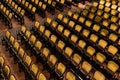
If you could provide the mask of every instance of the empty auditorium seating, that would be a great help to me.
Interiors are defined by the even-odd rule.
[[[86,4],[87,3],[80,0],[2,0],[0,4],[0,14],[4,15],[1,16],[4,22],[7,21],[6,24],[11,25],[11,21],[13,16],[22,24],[19,28],[5,31],[5,34],[1,37],[2,47],[6,50],[5,52],[9,53],[10,58],[13,58],[14,64],[18,64],[19,72],[23,72],[25,76],[24,76],[26,80],[30,79],[35,80],[119,80],[120,78],[120,40],[120,27],[119,29],[120,23],[120,19],[119,21],[120,16],[119,11],[120,13],[120,1],[110,0],[104,0],[94,1],[91,3]],[[12,80],[16,80],[18,78],[11,72],[11,68],[9,65],[5,65],[4,57],[0,56],[0,74],[1,72],[0,78]],[[27,16],[32,20],[31,24],[29,23],[25,23],[26,17]],[[81,8],[78,2],[83,2],[85,5]],[[40,20],[36,19],[36,16],[41,16]]]
[[[32,50],[29,50],[32,52],[30,53],[36,56],[39,61],[39,59],[42,60],[38,62],[42,62],[44,65],[46,61],[47,65],[49,65],[49,68],[55,70],[56,77],[57,75],[58,77],[56,78],[61,78],[61,75],[63,79],[64,78],[63,73],[65,73],[63,68],[63,71],[61,71],[62,67],[61,66],[65,66],[63,63],[57,63],[58,61],[55,55],[51,54],[50,48],[49,50],[46,45],[43,45],[43,43],[40,39],[40,42],[38,39],[36,43],[33,43],[33,41],[36,41],[36,37],[31,33],[30,32],[31,36],[27,37],[27,35],[25,35],[27,32],[28,30],[25,31],[26,33],[21,33],[21,31],[20,31],[19,35],[21,35],[21,41],[24,36],[24,40],[28,39],[28,41],[24,43],[26,43],[25,47],[26,46],[27,48],[27,46],[31,46],[28,48]],[[56,39],[55,35],[51,35],[50,39],[54,46],[55,41],[56,43]],[[48,30],[46,30],[44,36],[45,34],[44,39],[46,36],[46,40],[50,35],[50,31]],[[71,52],[68,54],[66,51],[69,51],[70,48],[66,48],[65,52],[67,53],[65,54],[69,56],[70,54],[71,56]],[[21,30],[23,30],[24,27],[25,29],[25,26],[22,26]],[[37,23],[39,22],[35,22],[35,26]],[[60,68],[60,73],[59,70],[59,66]],[[53,72],[52,70],[51,74]],[[44,26],[39,26],[42,27]],[[44,60],[44,64],[43,62]],[[60,66],[58,65],[60,64]],[[49,34],[46,34],[47,33]],[[40,59],[41,58],[43,59]]]
[[[16,79],[13,73],[12,73],[10,68],[9,65],[7,65],[5,60],[3,56],[0,56],[0,71],[1,75],[0,73],[0,79],[4,79],[2,80],[6,79],[11,80],[16,80]]]
[[[1,2],[12,11],[11,12],[15,13],[13,14],[14,16],[18,21],[19,22],[22,24],[24,23],[24,19],[25,11],[23,8],[22,10],[20,6],[17,5],[19,4],[17,4],[12,0],[9,0]]]
[[[12,16],[13,16],[9,9],[8,9],[2,4],[0,4],[0,11],[1,9],[0,14],[4,16],[0,16],[3,18],[3,22],[5,22],[5,24],[9,27],[7,28],[12,28],[12,22],[11,24]]]

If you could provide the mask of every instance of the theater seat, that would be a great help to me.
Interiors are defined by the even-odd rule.
[[[103,17],[104,19],[108,19],[110,15],[111,14],[105,13],[104,12]]]
[[[80,48],[84,49],[86,45],[86,42],[83,40],[79,40],[78,45]]]
[[[18,55],[23,59],[25,53],[23,49],[23,48],[20,47],[18,51]]]
[[[69,21],[68,25],[72,28],[74,27],[75,23],[74,21]]]
[[[51,35],[50,40],[54,43],[57,41],[57,37],[55,35]]]
[[[100,26],[98,24],[94,24],[93,29],[94,30],[97,32],[100,30]]]
[[[60,20],[62,20],[63,16],[62,14],[58,14],[58,17],[56,17]]]
[[[6,77],[9,78],[10,74],[11,70],[10,72],[10,69],[8,65],[5,65],[4,68],[4,72]]]
[[[45,30],[45,26],[42,25],[39,27],[39,31],[43,33]]]
[[[101,53],[97,53],[96,56],[96,60],[101,63],[102,63],[106,60],[106,56],[105,56]]]
[[[99,71],[95,71],[94,75],[94,79],[97,80],[105,80],[105,78],[104,74],[103,74]]]
[[[44,48],[42,52],[42,54],[45,58],[49,58],[48,57],[50,54],[50,50],[48,48]]]
[[[48,63],[49,63],[51,67],[55,66],[56,62],[57,64],[57,59],[54,55],[50,55],[50,57],[48,59]]]
[[[14,75],[10,75],[10,76],[9,80],[16,80],[15,76]]]
[[[76,80],[76,79],[75,75],[71,72],[67,72],[65,78],[67,80]]]
[[[116,23],[118,21],[118,17],[114,16],[111,17],[111,22]]]
[[[112,33],[109,35],[109,39],[113,41],[114,43],[118,38],[118,36],[116,34]]]
[[[93,19],[95,15],[93,13],[89,13],[88,17],[91,19]]]
[[[31,46],[35,44],[36,38],[34,35],[31,35],[29,39],[30,43],[31,41]]]
[[[105,40],[101,39],[100,39],[98,43],[98,45],[102,47],[103,48],[105,48],[108,44]]]
[[[82,26],[78,25],[76,25],[75,28],[76,31],[79,32],[82,30]]]
[[[69,17],[70,16],[71,17],[73,13],[71,13],[73,12],[69,10],[67,13]]]
[[[36,41],[35,46],[38,50],[40,50],[42,46],[42,43],[40,41]]]
[[[37,20],[34,25],[37,29],[39,28],[40,24]]]
[[[28,67],[30,66],[32,61],[30,57],[29,56],[25,56],[24,59],[24,61]]]
[[[82,57],[75,53],[72,57],[72,61],[77,65],[79,65],[82,59]]]
[[[55,28],[57,27],[58,23],[56,21],[52,21],[52,22],[51,26]]]
[[[36,64],[32,64],[30,67],[31,72],[33,73],[35,77],[36,77],[39,70],[37,65]]]
[[[57,64],[59,65],[56,66],[56,71],[58,74],[58,75],[62,76],[64,73],[66,69],[66,66],[62,63],[61,62]]]
[[[101,29],[101,35],[106,36],[108,35],[109,31],[105,29]]]
[[[65,47],[65,43],[63,41],[59,40],[57,46],[61,49],[63,49]]]
[[[107,65],[107,68],[113,72],[114,73],[119,69],[119,65],[117,64],[113,61],[109,61]]]
[[[5,62],[3,57],[1,55],[0,58],[0,68],[3,67],[3,66]]]
[[[118,51],[118,50],[115,46],[111,45],[108,47],[108,52],[112,54],[113,55],[115,55]]]
[[[40,73],[38,76],[37,80],[47,80],[47,79],[43,73]]]
[[[86,29],[84,29],[82,33],[85,37],[88,37],[90,33],[90,31]]]
[[[11,36],[10,39],[10,43],[13,44],[15,40],[13,36]]]
[[[21,27],[21,30],[24,34],[26,31],[26,27],[24,25]]]
[[[110,27],[111,30],[116,31],[118,28],[118,26],[114,24],[111,24]]]
[[[98,40],[98,36],[95,34],[91,34],[90,39],[91,40],[94,42],[96,42]]]
[[[108,27],[109,23],[109,21],[107,20],[103,20],[102,24],[106,27]]]
[[[82,69],[87,73],[89,73],[91,71],[92,67],[93,66],[86,61],[85,60],[82,64]]]
[[[62,25],[58,25],[57,30],[60,32],[62,32],[64,28]]]
[[[65,50],[65,52],[64,52],[67,57],[71,57],[71,56],[73,52],[73,51],[70,47],[66,47]]]
[[[85,19],[82,15],[81,18],[80,16],[78,21],[82,23],[84,23]]]
[[[67,37],[69,37],[70,33],[71,32],[67,29],[65,29],[63,34]]]
[[[18,51],[18,50],[20,46],[18,42],[15,42],[13,45],[16,51]]]
[[[9,31],[6,31],[5,36],[6,34],[7,39],[9,39],[11,34]]]
[[[86,19],[85,24],[87,27],[91,27],[92,23],[92,21],[91,20],[87,20]]]
[[[79,37],[73,34],[72,36],[71,34],[71,42],[72,40],[75,44],[77,42],[78,38]]]
[[[91,46],[88,46],[87,49],[87,53],[91,56],[93,56],[96,50]]]
[[[49,38],[51,33],[51,31],[49,30],[45,30],[45,33],[44,33],[47,38]]]

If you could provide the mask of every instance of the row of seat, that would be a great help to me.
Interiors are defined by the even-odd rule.
[[[63,62],[61,62],[53,53],[55,52],[50,51],[49,48],[46,47],[41,41],[37,40],[37,38],[30,32],[28,31],[30,30],[26,30],[25,26],[22,26],[20,34],[22,33],[21,38],[22,43],[24,41],[25,41],[24,44],[26,44],[26,48],[27,46],[31,46],[28,48],[30,49],[32,54],[34,53],[34,56],[35,54],[37,58],[39,62],[41,62],[39,61],[43,62],[44,65],[46,61],[47,65],[45,65],[45,68],[48,64],[50,69],[51,74],[53,74],[53,71],[55,73],[57,77],[55,78],[60,79],[61,78],[62,80],[65,76],[65,79],[72,80],[76,80],[76,78],[74,74],[68,69],[66,67]],[[44,60],[39,60],[40,59],[42,58]],[[55,75],[53,76],[55,77]],[[30,45],[27,45],[28,44]]]
[[[88,16],[92,18],[96,17],[92,13],[91,16],[87,14],[91,12],[96,14],[96,15],[101,16],[103,19],[110,19],[110,22],[112,22],[112,23],[118,23],[119,21],[118,19],[119,19],[119,14],[117,10],[111,10],[111,13],[108,12],[108,10],[110,11],[110,8],[108,9],[108,7],[106,7],[104,8],[105,10],[100,9],[99,7],[98,8],[94,6],[89,6],[88,4],[85,8],[85,9],[83,14],[84,16]],[[101,21],[102,19],[98,20]],[[86,10],[86,9],[88,9]],[[103,16],[103,17],[102,16]]]
[[[66,0],[68,1],[63,0],[59,1],[58,0],[54,1],[55,0],[44,1],[34,0],[36,1],[32,0],[34,1],[25,0],[21,1],[23,0],[16,1],[18,0],[3,0],[5,1],[0,1],[6,6],[10,9],[11,9],[11,12],[15,12],[13,14],[16,19],[17,17],[18,22],[21,22],[21,24],[24,24],[24,15],[27,14],[28,14],[29,18],[32,18],[30,19],[35,20],[35,13],[36,11],[44,17],[45,17],[45,11],[48,10],[54,14],[55,9],[58,5],[59,6],[61,7],[57,8],[63,10],[63,8],[62,8],[64,4],[68,3],[72,3],[72,0]],[[58,4],[57,6],[55,5]],[[54,11],[51,11],[52,10]]]
[[[108,25],[106,25],[106,22],[109,22],[107,20],[103,20],[103,23],[102,24],[96,23],[96,20],[99,20],[96,18],[101,18],[97,15],[94,14],[96,13],[89,12],[89,13],[86,18],[85,14],[84,16],[84,12],[88,10],[84,10],[79,13],[83,15],[78,16],[79,14],[75,12],[76,13],[72,13],[72,11],[68,11],[68,13],[66,17],[66,20],[70,22],[66,23],[71,27],[73,28],[76,21],[78,24],[80,23],[84,24],[86,26],[90,29],[91,29],[93,33],[93,29],[95,31],[100,35],[101,33],[101,37],[102,35],[104,39],[105,37],[107,41],[111,43],[111,41],[115,43],[117,45],[119,45],[120,44],[119,41],[118,37],[120,36],[116,36],[119,34],[119,30],[120,30],[118,26],[119,25],[114,24],[116,23],[111,23]],[[63,15],[59,15],[58,18],[59,19],[61,19],[59,20],[63,19]],[[76,19],[75,17],[76,14]],[[67,18],[68,17],[70,18]]]
[[[1,16],[3,20],[4,23],[5,21],[5,24],[9,27],[7,28],[12,28],[12,22],[11,24],[12,16],[13,16],[9,9],[7,9],[4,5],[0,3],[0,14],[4,16]]]
[[[5,0],[7,1],[3,1],[3,4],[7,6],[5,7],[8,7],[11,11],[12,12],[13,12],[14,17],[19,21],[17,22],[21,22],[19,23],[24,24],[24,22],[25,10],[23,9],[19,6],[18,7],[18,3],[17,5],[13,0]]]
[[[82,15],[81,20],[82,20],[82,17],[84,19],[84,22],[81,23],[84,23],[84,25],[88,26],[88,27],[91,27],[91,28],[89,28],[89,29],[95,30],[96,32],[94,32],[96,34],[96,32],[99,32],[99,30],[98,29],[100,29],[100,26],[99,25],[95,24],[91,26],[92,23],[92,21],[89,20],[85,20],[85,18]],[[108,40],[108,38],[114,42],[114,39],[115,39],[116,42],[117,37],[119,36],[115,35],[112,33],[111,34],[104,36],[106,37],[109,36],[108,38],[106,38],[106,40]],[[67,23],[68,24],[67,26],[70,26],[71,27],[72,26],[72,29],[74,29],[75,26],[74,27],[72,25],[74,25],[75,24],[75,22],[71,20]],[[80,28],[77,29],[75,29],[77,32],[80,32],[82,30],[81,25]],[[93,42],[95,42],[95,43],[99,41],[96,41],[96,39],[95,38],[97,38],[97,40],[98,40],[98,38],[97,35],[96,35],[96,37],[94,36],[94,39]],[[105,29],[101,29],[101,32],[99,34],[102,34],[103,35],[104,33],[103,33]],[[89,36],[89,33],[90,33],[89,31],[86,34],[88,33],[88,35],[84,35],[88,37],[91,37],[91,36]],[[69,22],[71,22],[72,24],[69,25]],[[119,46],[119,39],[118,42],[117,42]],[[69,15],[70,15],[70,12],[69,12]],[[96,28],[98,31],[96,31]],[[114,39],[112,37],[114,37]],[[108,43],[109,41],[107,41]],[[111,44],[111,42],[109,44]],[[108,32],[109,32],[109,29]],[[105,39],[103,38],[103,39]],[[60,15],[59,16],[60,16]],[[63,18],[64,19],[64,18]],[[80,20],[80,19],[79,19]],[[71,25],[71,26],[70,25]],[[104,28],[104,27],[103,27]],[[88,29],[87,29],[88,30]],[[93,31],[92,32],[93,32]],[[78,33],[79,34],[79,33]],[[99,35],[98,35],[99,36]],[[116,37],[116,38],[115,37]],[[94,40],[95,40],[95,41]],[[118,47],[118,46],[117,47]]]
[[[109,4],[106,3],[106,5],[96,2],[95,3],[94,1],[93,6],[98,8],[99,9],[103,10],[104,8],[104,11],[109,13],[109,11],[112,15],[115,15],[120,12],[120,7],[116,5],[111,5],[111,6],[110,8]],[[110,12],[110,11],[111,11],[112,12]]]
[[[55,41],[52,42],[55,43],[57,48],[57,47],[58,44],[58,48],[60,48],[61,50],[63,50],[63,53],[62,53],[63,55],[67,55],[68,58],[71,57],[71,56],[73,53],[72,52],[73,50],[71,48],[68,47],[64,48],[65,47],[65,43],[63,41],[60,40],[60,41],[58,40],[58,37],[57,40],[55,40],[55,38],[52,39],[55,40]],[[50,34],[49,35],[47,35],[48,28],[47,30],[45,28],[42,28],[43,26],[40,26],[40,28],[37,29],[40,30],[41,27],[41,30],[43,30],[44,29],[44,31],[42,31],[43,32],[45,31],[45,35],[49,37],[50,36]],[[86,67],[83,67],[83,70],[85,69],[86,70],[87,70]],[[87,68],[89,67],[90,70],[91,70],[91,67],[89,65]],[[51,37],[53,36],[51,35],[50,40],[52,40]],[[78,67],[79,67],[79,63],[78,63]],[[49,33],[52,33],[49,31]],[[65,52],[64,52],[64,49],[65,49]],[[56,41],[58,41],[56,42]],[[57,43],[57,42],[59,42]],[[89,71],[88,72],[89,73]],[[43,34],[43,33],[42,33]],[[79,55],[78,55],[79,56]],[[67,61],[66,61],[67,62]],[[83,61],[84,62],[84,61]],[[82,64],[82,63],[81,63]],[[89,63],[88,63],[89,64]],[[75,68],[75,67],[74,67]],[[87,71],[86,71],[87,72]],[[103,77],[102,78],[103,78]]]
[[[35,20],[35,15],[37,8],[34,6],[32,6],[34,5],[30,3],[26,0],[21,0],[17,1],[19,0],[14,0],[14,2],[23,8],[26,12],[25,13],[30,19]]]
[[[112,79],[119,79],[120,77],[120,71],[119,67],[120,61],[120,56],[119,51],[120,53],[119,47],[120,43],[119,34],[119,26],[118,21],[119,23],[118,12],[117,13],[117,14],[112,11],[116,11],[118,10],[113,10],[118,8],[110,7],[115,9],[111,10],[110,8],[111,13],[105,12],[104,12],[105,7],[101,1],[101,6],[92,6],[86,5],[84,9],[79,8],[78,10],[74,12],[70,11],[69,10],[67,14],[59,14],[54,20],[48,17],[42,26],[37,20],[31,30],[27,30],[25,26],[22,26],[20,31],[19,32],[18,36],[25,45],[26,49],[31,51],[30,54],[32,55],[34,54],[38,62],[42,63],[45,68],[51,74],[49,78],[45,76],[47,79],[51,79],[51,76],[56,78],[57,79],[64,79],[73,80],[86,79],[84,80],[91,79],[101,80]],[[6,46],[10,46],[8,48],[10,52],[10,54],[14,53],[15,59],[19,59],[19,61],[21,60],[15,53],[19,53],[19,49],[17,43],[10,36],[10,40],[6,42]],[[64,5],[60,3],[60,5],[58,6]],[[35,3],[39,2],[36,0]],[[13,46],[10,45],[13,43]],[[47,4],[48,0],[47,2],[44,4]],[[31,72],[29,75],[32,74]],[[38,76],[37,73],[36,76]],[[105,0],[108,1],[110,0]],[[29,1],[28,2],[31,4]]]
[[[85,15],[86,17],[89,10],[90,12],[95,13],[99,16],[103,16],[104,19],[112,19],[110,21],[114,23],[116,23],[120,21],[118,19],[120,14],[119,13],[117,10],[114,10],[110,8],[106,7],[101,9],[102,8],[98,6],[97,8],[94,4],[98,2],[94,2],[93,6],[90,6],[88,5],[84,8],[88,10],[88,11],[87,10]],[[90,16],[94,18],[94,15],[92,15]],[[103,7],[104,7],[104,6],[103,5]],[[118,17],[118,18],[117,19],[117,17]]]
[[[45,12],[46,10],[53,14],[55,13],[55,8],[60,9],[62,12],[63,8],[62,8],[63,6],[60,7],[59,8],[57,8],[58,7],[58,4],[57,3],[62,2],[62,1],[55,1],[55,0],[46,0],[46,1],[40,1],[40,0],[32,0],[32,1],[26,0],[35,6],[36,6],[37,9],[37,13],[38,13],[43,16],[42,17],[45,17]],[[64,2],[64,1],[63,1]],[[64,3],[63,4],[64,4]]]
[[[94,27],[90,29],[95,30],[95,31],[98,32],[100,31],[100,34],[106,37],[106,36],[109,36],[109,38],[111,41],[116,42],[116,40],[118,45],[119,45],[119,39],[117,40],[117,37],[118,37],[117,34],[110,33],[109,30],[103,29],[105,27],[102,28],[99,25],[93,24],[91,20],[87,19],[85,20],[85,17],[82,16],[79,16],[79,21],[85,25],[89,27]],[[74,28],[75,25],[75,22],[73,20],[69,20],[69,18],[66,17],[63,17],[63,15],[61,14],[58,15],[58,18],[60,21],[64,20],[63,21],[65,24],[68,24],[69,27]],[[115,24],[111,24],[110,28],[111,27],[111,29],[114,27]],[[64,19],[60,20],[60,17],[62,17]],[[105,35],[105,33],[104,32],[107,32],[108,34]],[[113,39],[112,37],[116,37],[116,38]],[[83,18],[84,22],[82,21],[82,18]],[[95,28],[97,28],[97,31],[96,30]],[[66,19],[66,22],[65,22],[65,19]],[[81,31],[79,30],[79,32]],[[89,36],[89,34],[87,36]],[[81,21],[80,21],[81,20]],[[82,22],[81,22],[82,21]],[[76,29],[77,30],[77,29]],[[101,30],[100,30],[101,29]]]
[[[10,55],[14,57],[14,61],[19,64],[19,69],[23,71],[24,71],[25,75],[25,79],[28,79],[37,80],[35,79],[40,80],[47,80],[46,76],[40,71],[38,65],[32,61],[31,57],[28,55],[26,53],[22,47],[20,45],[11,34],[9,31],[6,31],[5,37],[3,38],[2,42],[9,51]]]
[[[47,10],[49,10],[49,12],[53,12],[54,13],[56,5],[56,2],[53,0],[46,1],[48,0],[45,1],[33,0],[32,1],[28,1],[30,2],[36,6],[37,8],[37,13],[38,13],[43,17],[45,17],[46,13],[44,12]]]
[[[74,1],[71,0],[67,0],[65,1],[65,0],[60,0],[59,2],[58,0],[46,0],[46,1],[41,1],[41,0],[32,0],[32,1],[29,1],[29,0],[24,0],[22,1],[22,0],[19,0],[19,4],[22,4],[24,8],[24,6],[27,6],[28,4],[27,4],[29,2],[29,4],[31,4],[36,7],[36,12],[43,16],[42,17],[45,17],[45,11],[47,10],[53,14],[54,14],[55,8],[60,9],[62,12],[65,3],[66,4],[66,3],[71,3],[74,2]],[[16,0],[13,0],[17,2]],[[51,11],[51,10],[53,10]],[[26,2],[27,2],[27,3]]]
[[[0,56],[0,79],[3,80],[16,80],[16,79],[13,73],[12,73],[10,68],[9,65],[8,66],[5,62],[5,60],[3,56]]]
[[[39,14],[43,17],[47,16],[46,15],[45,10],[46,12],[47,6],[47,4],[46,4],[41,1],[36,2],[38,3],[31,1],[31,3],[35,4],[37,8],[37,13]]]
[[[99,3],[102,4],[103,4],[108,7],[113,6],[114,5],[119,7],[120,5],[120,1],[119,0],[115,1],[115,0],[108,1],[104,0],[100,0]],[[113,7],[111,7],[111,8],[112,8]]]
[[[88,45],[88,47],[86,47],[87,46],[87,44],[86,44],[87,42],[84,41],[83,42],[78,40],[78,36],[74,34],[71,34],[69,30],[65,29],[65,27],[61,27],[61,31],[60,31],[61,32],[60,35],[65,35],[66,36],[66,38],[70,38],[71,41],[74,43],[77,43],[77,44],[74,45],[77,45],[78,44],[80,47],[82,47],[82,49],[85,49],[85,51],[88,51],[88,53],[89,55],[93,55],[91,53],[93,52],[93,54],[97,52],[95,52],[95,48],[94,48]],[[118,50],[117,48],[111,45],[109,46],[108,49],[109,52],[112,53],[111,49],[115,48]],[[54,24],[55,22],[53,21],[53,23],[50,24],[50,26],[51,26],[56,29],[56,30],[57,26],[54,26],[52,24],[56,25]],[[86,35],[85,33],[87,32],[85,32],[86,30],[83,30],[83,31],[79,32],[80,34],[85,34]],[[92,40],[95,40],[95,37],[94,37],[95,34],[92,34],[90,37],[90,38],[94,38]],[[78,25],[77,26],[81,27],[81,30],[82,30],[82,27]],[[100,42],[99,45],[102,45]],[[92,52],[89,52],[89,50],[92,51]],[[58,27],[60,26],[58,25]],[[102,39],[100,41],[101,42]],[[82,45],[82,44],[84,44]],[[110,49],[110,48],[112,48]],[[103,57],[105,59],[105,58]],[[49,21],[48,21],[49,22]],[[59,28],[60,29],[60,28]],[[79,29],[79,28],[78,29]],[[89,40],[90,41],[90,40]],[[66,42],[67,42],[67,41]],[[77,42],[78,42],[78,43]],[[81,43],[82,42],[82,43]],[[84,43],[83,42],[84,42]]]
[[[97,32],[99,32],[99,35],[100,34],[101,34],[106,37],[117,45],[119,45],[119,37],[118,39],[119,35],[118,37],[120,29],[118,26],[118,24],[111,22],[110,24],[110,21],[105,19],[104,18],[101,24],[98,24],[102,26],[102,27],[103,28],[99,27]],[[88,20],[89,23],[92,27],[92,24],[93,26],[92,21]],[[91,16],[90,14],[87,18],[91,19],[91,17],[89,16]],[[111,16],[111,20],[114,20],[115,21],[112,17]],[[100,32],[99,31],[101,30],[102,28],[102,32]],[[89,27],[91,26],[86,25]],[[95,17],[96,19],[98,18],[96,17]],[[85,24],[87,24],[86,22]],[[95,14],[95,13],[94,12],[94,14]],[[100,18],[100,17],[99,16],[99,18]],[[102,18],[102,17],[101,16],[101,18]],[[92,17],[92,19],[93,19],[93,18]],[[95,19],[95,21],[96,21],[96,20]],[[98,23],[99,23],[99,22],[98,21]],[[113,37],[115,38],[112,38]],[[111,42],[110,41],[110,43],[111,43]]]

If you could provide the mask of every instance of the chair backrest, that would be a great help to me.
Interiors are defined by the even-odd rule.
[[[20,47],[18,51],[19,56],[22,58],[24,57],[25,52],[24,52],[23,48]]]
[[[65,73],[66,67],[63,63],[59,62],[61,63],[58,63],[57,68],[58,73],[61,75],[63,75],[64,71]]]
[[[10,75],[10,76],[9,80],[16,80],[15,76],[14,75]]]
[[[5,65],[4,67],[4,71],[7,78],[8,77],[10,76],[10,69],[8,65]]]
[[[32,64],[30,70],[31,68],[32,73],[33,71],[34,76],[37,76],[38,70],[39,72],[38,66],[36,64]]]
[[[43,73],[40,73],[38,76],[37,80],[47,80],[47,79]]]
[[[25,56],[24,60],[28,67],[30,66],[32,61],[31,60],[30,56]]]
[[[11,33],[8,31],[7,30],[5,34],[8,39],[10,38]]]
[[[0,67],[4,67],[3,66],[5,62],[3,57],[1,55],[0,58]]]
[[[75,75],[71,72],[67,72],[65,78],[67,80],[76,80],[76,79]]]

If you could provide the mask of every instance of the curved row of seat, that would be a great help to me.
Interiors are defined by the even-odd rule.
[[[55,13],[55,9],[59,10],[60,9],[62,11],[66,5],[66,3],[68,7],[69,6],[73,3],[75,2],[79,2],[79,0],[74,1],[70,0],[65,0],[67,1],[63,0],[58,1],[60,0],[48,0],[44,1],[40,0],[30,0],[32,1],[28,0],[18,0],[20,1],[16,0],[4,0],[0,1],[0,3],[4,5],[4,7],[5,7],[11,11],[9,11],[10,13],[8,16],[6,13],[6,15],[3,13],[0,14],[3,15],[4,15],[3,21],[10,27],[8,28],[12,28],[12,24],[11,20],[12,22],[12,17],[16,18],[18,22],[21,22],[19,23],[24,24],[24,17],[25,15],[29,17],[30,19],[35,20],[35,14],[37,13],[41,15],[43,17],[47,16],[46,15],[46,11],[48,11],[53,14]]]
[[[5,25],[9,26],[8,27],[8,28],[12,28],[12,22],[11,24],[12,16],[13,16],[9,9],[6,7],[1,3],[0,4],[0,15],[4,15],[2,16],[1,16],[3,20],[4,23],[5,21]]]
[[[22,24],[24,24],[24,22],[25,10],[23,9],[19,6],[12,0],[6,0],[4,1],[5,0],[2,1],[3,5],[4,5],[9,8],[11,12],[12,12],[14,16],[18,21],[19,22]]]
[[[35,56],[37,59],[37,61],[43,63],[46,68],[47,66],[47,68],[53,77],[57,79],[65,79],[63,78],[67,79],[72,80],[77,80],[77,76],[76,78],[75,76],[71,71],[58,57],[59,56],[54,55],[55,52],[51,51],[48,46],[44,45],[44,44],[43,42],[38,40],[34,35],[35,34],[33,34],[28,30],[27,30],[25,26],[22,26],[21,30],[18,37],[20,37],[22,43],[24,43],[27,48],[28,46],[28,48],[31,52],[32,55],[36,55]]]
[[[93,6],[89,5],[86,5],[84,9],[80,8],[79,8],[75,10],[70,10],[69,9],[67,13],[61,13],[54,17],[49,17],[45,18],[44,22],[36,21],[35,22],[33,26],[27,26],[32,28],[27,29],[26,25],[22,25],[20,30],[18,30],[17,37],[18,41],[13,37],[9,31],[7,31],[5,36],[2,41],[2,42],[6,47],[9,51],[10,55],[14,57],[14,61],[19,64],[19,69],[23,71],[24,71],[26,79],[41,80],[82,80],[80,79],[87,80],[107,80],[111,79],[114,80],[119,80],[120,78],[120,26],[120,22],[119,18],[120,18],[119,8],[120,10],[119,1],[111,0],[100,0],[100,2],[93,2]],[[60,8],[61,6],[63,7],[67,5],[71,5],[73,1],[71,0],[43,0],[45,1],[37,0],[19,0],[18,2],[14,0],[16,4],[22,7],[26,7],[23,9],[30,9],[28,12],[31,11],[33,5],[36,9],[34,13],[29,16],[34,15],[40,7],[40,13],[44,18],[45,16],[45,11],[48,10],[48,11],[54,8],[53,13],[54,13],[55,8]],[[39,66],[40,63],[43,68],[41,69]],[[36,61],[34,61],[32,57],[35,57]]]
[[[12,73],[10,68],[9,65],[8,66],[5,62],[5,60],[3,56],[0,56],[0,79],[3,80],[16,80],[16,79],[13,73]]]
[[[21,6],[24,10],[25,8],[26,14],[30,19],[35,20],[35,16],[36,10],[37,9],[34,5],[30,3],[26,0],[21,0],[17,1],[19,0],[14,0],[14,2],[20,6]]]
[[[58,30],[60,30],[62,33],[60,33],[60,35],[65,35],[65,36],[68,36],[66,39],[68,38],[70,38],[71,40],[70,40],[71,42],[70,43],[79,42],[79,44],[78,45],[84,49],[84,47],[85,47],[87,42],[83,41],[83,40],[78,41],[78,37],[74,34],[73,35],[71,34],[71,37],[69,36],[69,33],[71,31],[68,30],[63,28],[61,25],[61,29],[60,26],[58,25],[55,27],[56,24],[56,22],[54,21],[51,23],[51,25],[49,25],[49,28],[52,25],[52,26],[55,31],[55,29],[54,28],[57,28],[57,26],[58,26]],[[88,51],[86,53],[89,53],[90,56],[92,53],[94,54],[95,53],[95,49],[92,46],[88,46],[88,48],[87,47],[85,51]],[[97,59],[97,61],[101,62],[101,60],[99,60],[98,56],[100,56],[101,55],[101,57],[103,57],[103,59],[102,60],[106,59],[103,54],[100,53],[96,55],[96,59]],[[43,33],[45,33],[46,37],[48,35],[48,33],[51,33],[50,31],[48,31],[48,29],[45,32],[43,31]],[[71,56],[72,55],[72,52],[71,53],[66,54],[67,56]],[[65,43],[62,44],[64,45],[63,47],[65,46],[65,43],[69,43],[67,41],[69,41],[68,39]],[[42,31],[42,26],[40,28],[37,29],[40,31],[40,28],[41,28]],[[115,64],[116,65],[116,69],[119,69],[117,68],[118,65]],[[68,51],[71,51],[71,49],[68,49]],[[38,36],[42,34],[38,34]],[[53,38],[53,39],[57,39],[57,38]],[[56,30],[57,32],[60,32]],[[58,40],[55,40],[59,42]],[[61,37],[58,37],[61,38],[63,40]],[[85,42],[84,44],[82,43]],[[63,31],[61,31],[62,29]],[[59,36],[58,34],[57,36]],[[64,48],[62,48],[63,50]],[[35,33],[36,31],[34,32]],[[83,47],[82,44],[83,44]],[[104,72],[104,69],[103,72]],[[43,28],[45,30],[45,29]],[[49,32],[47,33],[47,32]],[[68,52],[66,51],[66,52]],[[113,63],[115,63],[113,62]],[[112,69],[110,68],[110,69]],[[49,21],[48,21],[49,22]],[[53,32],[53,31],[52,31]],[[69,31],[69,32],[68,31]],[[63,34],[62,33],[63,33]],[[50,35],[49,35],[50,36]],[[52,37],[52,36],[51,37]],[[63,37],[64,37],[64,36]],[[50,39],[51,39],[51,38]],[[47,41],[46,41],[47,42]],[[110,61],[111,62],[111,61]],[[109,64],[109,63],[108,63]],[[109,66],[108,66],[109,67]]]
[[[14,58],[15,63],[18,63],[20,71],[23,71],[25,75],[25,79],[40,80],[47,80],[47,79],[43,72],[44,72],[44,70],[41,72],[38,66],[35,62],[33,62],[31,58],[24,50],[20,45],[21,44],[17,41],[15,39],[11,34],[9,31],[6,31],[5,37],[4,37],[2,41],[3,42],[3,46],[4,44],[7,50],[8,50],[10,55]]]

